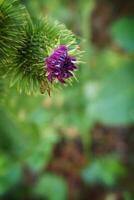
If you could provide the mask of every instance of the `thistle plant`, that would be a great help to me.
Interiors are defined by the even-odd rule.
[[[81,52],[79,49],[75,35],[70,31],[61,23],[52,21],[47,18],[40,18],[33,22],[30,17],[25,7],[20,4],[17,0],[0,0],[0,24],[1,28],[0,33],[0,55],[1,59],[0,64],[0,71],[1,77],[9,80],[11,86],[16,85],[19,91],[30,93],[34,93],[40,90],[43,94],[46,90],[49,94],[52,87],[59,84],[67,84],[74,76],[74,72],[78,67],[78,63],[80,62]]]

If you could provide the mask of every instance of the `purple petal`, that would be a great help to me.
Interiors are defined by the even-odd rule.
[[[58,79],[61,83],[65,83],[65,80],[74,75],[70,72],[77,69],[77,66],[75,66],[75,62],[76,60],[75,58],[68,55],[68,49],[65,45],[61,45],[54,50],[54,51],[46,60],[48,75],[48,80],[51,82],[56,79]]]

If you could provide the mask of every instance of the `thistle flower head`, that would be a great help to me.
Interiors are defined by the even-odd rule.
[[[64,45],[59,45],[50,56],[46,58],[46,62],[48,75],[47,77],[50,82],[52,82],[57,79],[59,81],[62,83],[63,83],[67,82],[65,80],[73,76],[73,74],[72,72],[77,69],[77,66],[75,65],[76,59],[68,54],[68,48]]]

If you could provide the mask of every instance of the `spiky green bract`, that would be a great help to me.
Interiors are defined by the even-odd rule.
[[[45,64],[45,60],[58,45],[63,44],[67,46],[69,50],[70,55],[75,56],[77,60],[78,61],[79,61],[79,57],[81,53],[79,50],[75,36],[68,30],[67,30],[65,26],[60,24],[57,22],[52,22],[47,19],[38,19],[34,24],[29,20],[26,27],[25,28],[25,33],[23,36],[23,42],[17,50],[13,57],[12,58],[12,62],[7,68],[7,72],[8,70],[7,76],[11,78],[11,85],[16,85],[19,90],[20,91],[28,93],[33,93],[37,92],[41,87],[43,91],[47,90],[49,94],[50,91],[52,86],[48,81],[47,78],[47,70]]]
[[[17,0],[0,0],[0,64],[2,64],[4,65],[7,60],[11,57],[14,52],[14,51],[18,46],[21,41],[20,34],[20,29],[23,25],[25,22],[25,10],[23,6],[19,4]]]
[[[48,55],[53,52],[54,48],[55,48],[59,45],[65,45],[67,48],[68,46],[69,54],[72,56],[76,57],[77,62],[79,63],[81,61],[81,57],[83,53],[84,52],[80,51],[80,48],[75,35],[69,30],[67,29],[65,25],[58,22],[59,21],[52,22],[50,19],[49,21],[46,17],[45,21],[46,27],[46,36],[48,45],[47,46]]]
[[[45,41],[45,37],[44,22],[41,20],[35,21],[37,22],[33,24],[30,19],[25,27],[25,32],[23,36],[23,42],[17,50],[15,54],[12,58],[12,62],[8,68],[9,75],[11,75],[11,85],[17,84],[17,88],[21,91],[23,91],[27,93],[32,93],[37,90],[40,86],[41,82],[46,79],[45,76],[44,64],[45,48],[46,48]]]

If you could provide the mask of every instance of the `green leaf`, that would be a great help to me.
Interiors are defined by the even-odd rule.
[[[111,32],[114,40],[116,41],[119,46],[130,52],[134,52],[134,19],[133,17],[129,18],[131,17],[127,18],[123,18],[119,20],[113,24]]]
[[[6,192],[12,187],[20,180],[21,176],[21,169],[20,165],[15,162],[14,160],[9,157],[5,155],[0,153],[0,195],[2,195]]]
[[[117,160],[113,158],[106,157],[102,158],[93,160],[91,164],[86,168],[82,171],[82,177],[85,182],[89,184],[96,184],[98,183],[103,184],[107,186],[112,186],[116,184],[117,180],[120,176],[124,174],[125,170],[124,169],[118,160]]]
[[[47,166],[49,162],[52,157],[53,150],[54,146],[58,141],[58,136],[55,134],[51,134],[49,129],[49,135],[44,136],[44,138],[42,138],[39,140],[37,145],[35,145],[30,155],[28,156],[27,161],[28,166],[30,166],[30,167],[33,171],[37,172],[41,170]]]
[[[40,196],[45,197],[47,197],[48,200],[66,200],[67,198],[67,186],[63,178],[59,176],[57,176],[53,174],[46,174],[40,178],[37,184],[34,189],[35,189],[35,193]]]
[[[134,69],[133,62],[131,62],[127,63],[118,69],[115,70],[108,76],[102,81],[102,85],[95,98],[90,100],[89,111],[88,109],[89,114],[93,117],[95,121],[106,124],[113,125],[123,125],[132,124],[134,121]]]
[[[14,120],[12,119],[12,115],[7,111],[5,107],[3,108],[0,107],[0,141],[0,151],[8,154],[9,155],[13,156],[17,158],[20,156],[21,156],[27,151],[27,147],[25,139],[26,139],[24,135],[20,129],[16,124]]]

